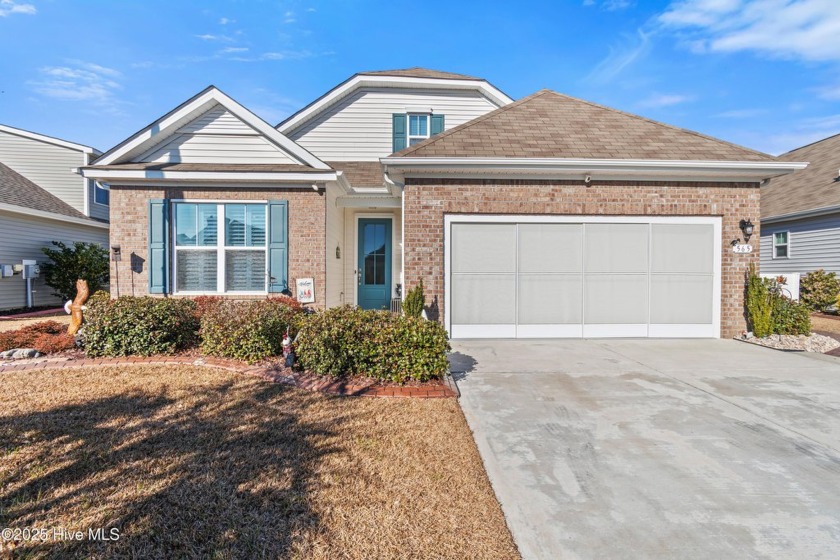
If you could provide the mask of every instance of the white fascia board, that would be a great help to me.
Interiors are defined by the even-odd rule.
[[[365,87],[415,87],[425,89],[439,89],[474,90],[479,91],[499,107],[506,105],[513,102],[511,98],[485,80],[465,80],[430,78],[417,78],[397,76],[380,76],[356,75],[276,126],[277,130],[285,134],[289,134],[315,116],[319,114],[357,89]]]
[[[345,196],[339,196],[336,200],[336,207],[357,208],[401,208],[401,198],[388,196],[371,196],[347,195]]]
[[[821,216],[836,213],[840,213],[840,205],[835,205],[833,206],[829,206],[816,208],[785,214],[761,218],[761,223],[772,223],[797,220],[801,219]]]
[[[335,171],[312,173],[242,171],[232,172],[204,171],[129,170],[100,169],[94,168],[81,169],[82,176],[115,184],[120,181],[240,181],[244,183],[251,182],[276,182],[317,183],[337,180],[337,176]]]
[[[282,148],[302,163],[317,169],[331,169],[328,165],[274,128],[262,119],[216,88],[212,86],[202,92],[116,146],[97,160],[97,165],[107,165],[121,162],[128,155],[132,153],[145,143],[169,129],[191,113],[203,108],[209,109],[211,104],[219,104],[253,128],[265,136],[268,140]]]
[[[2,203],[0,203],[0,211],[4,211],[28,216],[41,218],[81,225],[103,229],[109,229],[109,224],[89,219],[79,218],[51,212],[38,210],[26,207]]]
[[[514,177],[520,175],[530,177],[541,175],[562,178],[569,177],[578,178],[588,174],[594,179],[612,179],[619,177],[654,179],[678,179],[710,177],[719,180],[759,181],[768,178],[788,174],[805,168],[808,164],[803,162],[759,161],[650,160],[553,158],[433,158],[387,157],[379,159],[388,172],[392,170],[405,176],[439,175],[450,173],[454,176],[482,175]]]
[[[91,147],[32,132],[27,130],[19,129],[5,125],[0,125],[0,131],[5,132],[23,137],[40,141],[86,153],[91,153],[95,155],[99,153],[99,151]]]

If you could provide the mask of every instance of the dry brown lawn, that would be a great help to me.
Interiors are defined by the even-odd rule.
[[[59,370],[0,374],[0,527],[62,528],[86,531],[91,528],[119,528],[120,538],[112,542],[72,541],[19,543],[13,557],[38,558],[458,558],[519,558],[463,416],[455,400],[376,399],[331,397],[284,387],[255,378],[207,368],[175,366]]]
[[[836,335],[840,335],[840,320],[825,317],[815,314],[811,315],[812,330],[819,331]]]

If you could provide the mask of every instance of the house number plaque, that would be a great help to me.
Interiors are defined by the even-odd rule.
[[[740,254],[747,254],[753,252],[753,246],[749,244],[734,244],[733,247],[733,252]]]

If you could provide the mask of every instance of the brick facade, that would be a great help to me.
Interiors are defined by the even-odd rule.
[[[124,295],[148,295],[148,278],[145,263],[147,258],[148,216],[148,200],[162,198],[225,201],[265,200],[273,199],[288,200],[289,236],[289,283],[292,288],[296,278],[315,278],[315,307],[323,307],[326,293],[325,233],[326,205],[323,189],[316,192],[309,188],[217,189],[188,187],[111,186],[111,208],[110,243],[121,245],[122,261],[118,263],[111,262],[111,292],[115,295],[119,277],[119,294]],[[136,263],[141,259],[143,263],[139,271],[132,271],[132,254]]]
[[[579,181],[548,181],[441,179],[407,179],[404,194],[404,211],[405,283],[408,290],[423,279],[431,318],[442,320],[444,313],[444,214],[602,215],[683,216],[721,216],[722,220],[721,332],[722,337],[734,336],[746,328],[743,305],[744,275],[750,263],[759,264],[758,242],[753,242],[753,254],[734,254],[730,246],[731,240],[742,238],[739,221],[750,217],[757,224],[759,215],[759,185],[755,183],[719,183],[599,182],[586,186]],[[752,238],[758,241],[760,234],[757,226]]]

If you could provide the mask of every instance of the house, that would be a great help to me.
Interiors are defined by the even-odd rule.
[[[786,276],[793,291],[798,294],[798,279],[800,275],[819,269],[840,273],[840,134],[796,149],[782,155],[778,159],[784,161],[805,161],[810,162],[806,169],[795,174],[773,178],[762,187],[761,216],[761,270],[763,275]]]
[[[109,193],[73,171],[88,164],[101,153],[90,147],[7,126],[0,124],[0,264],[21,265],[25,259],[43,263],[45,256],[40,249],[51,246],[51,241],[61,241],[70,244],[76,240],[108,246]],[[26,285],[19,272],[11,277],[0,277],[0,310],[24,307],[26,303]],[[37,306],[63,303],[52,295],[52,289],[44,284],[42,277],[33,281],[33,305]]]
[[[731,336],[743,330],[743,273],[759,254],[732,253],[729,241],[741,238],[740,221],[759,214],[759,182],[805,167],[719,140],[545,90],[515,102],[486,80],[417,68],[356,74],[273,128],[215,87],[208,88],[102,155],[82,175],[110,184],[114,217],[110,241],[132,257],[115,264],[124,284],[129,278],[136,292],[180,296],[204,294],[257,297],[291,288],[301,279],[314,281],[314,307],[355,304],[367,308],[387,307],[405,289],[425,281],[429,317],[443,322],[453,337]]]

